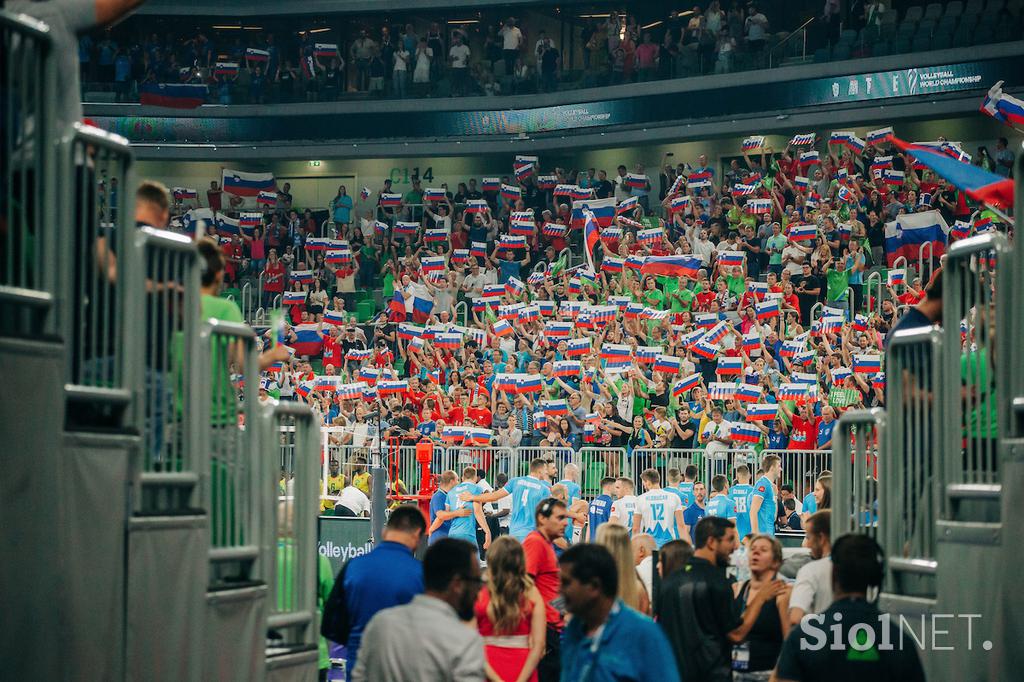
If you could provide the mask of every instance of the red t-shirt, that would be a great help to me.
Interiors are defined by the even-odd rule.
[[[552,544],[545,537],[535,530],[526,537],[522,544],[525,555],[527,573],[532,577],[545,604],[546,616],[546,623],[561,627],[561,616],[558,610],[553,607],[550,602],[558,597],[560,588],[560,574],[558,562]]]
[[[265,269],[264,290],[277,293],[283,293],[284,281],[285,268],[279,260],[276,264],[272,265],[268,263]]]
[[[792,428],[790,434],[789,450],[806,450],[815,449],[819,418],[814,416],[808,421],[797,415],[794,415],[792,421]]]
[[[486,408],[471,408],[466,411],[468,416],[483,427],[490,427],[492,420],[492,415],[490,410]]]
[[[209,208],[219,212],[222,206],[222,190],[208,190],[207,193],[208,204]]]
[[[343,356],[341,346],[336,339],[328,336],[324,338],[322,350],[323,366],[332,365],[336,367],[341,367]]]

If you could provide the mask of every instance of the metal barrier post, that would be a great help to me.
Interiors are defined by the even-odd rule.
[[[310,407],[292,402],[281,402],[263,417],[269,424],[265,461],[263,485],[255,490],[258,496],[266,495],[270,509],[269,518],[277,521],[267,523],[265,537],[268,578],[270,592],[267,627],[278,635],[276,641],[285,647],[315,646],[318,638],[316,622],[317,547],[316,450],[319,439],[319,428]],[[291,445],[291,457],[285,461],[286,485],[282,495],[277,491],[279,438]]]
[[[627,475],[626,468],[626,454],[624,448],[612,447],[583,447],[578,451],[581,465],[581,489],[585,495],[600,495],[600,480],[605,476],[617,477]]]
[[[874,304],[874,312],[881,316],[881,308],[884,288],[882,284],[881,273],[876,271],[869,274],[865,281],[864,287],[866,288],[865,294],[867,298],[870,312],[872,301]],[[873,291],[877,292],[872,296]]]
[[[48,26],[32,18],[0,10],[0,44],[5,45],[5,62],[0,66],[4,92],[0,115],[0,215],[7,228],[0,240],[0,305],[15,307],[21,314],[7,318],[18,322],[20,333],[30,338],[42,333],[53,335],[65,329],[53,311],[63,309],[58,255],[71,249],[57,237],[60,231],[59,208],[66,202],[63,188],[58,183],[58,142],[61,132],[56,130],[53,114],[58,97],[56,82],[58,64]]]
[[[877,536],[878,518],[888,511],[880,507],[877,492],[876,462],[878,457],[877,444],[882,441],[886,423],[885,411],[878,407],[867,410],[850,410],[843,414],[836,429],[839,433],[833,440],[833,462],[832,533],[833,541],[843,533],[856,532]]]
[[[909,560],[918,562],[935,558],[935,519],[946,513],[945,476],[943,471],[945,438],[942,414],[935,412],[938,391],[942,391],[942,332],[934,327],[896,332],[888,348],[887,383],[887,415],[889,421],[879,465],[880,506],[886,512],[879,520],[879,539],[890,555],[890,568],[894,561]],[[891,571],[888,586],[891,591],[902,592]]]
[[[922,282],[926,282],[930,279],[933,269],[934,254],[933,253],[933,246],[931,242],[925,242],[920,245],[918,257],[918,275],[922,280]],[[928,257],[925,261],[925,252],[927,251]]]
[[[455,319],[460,326],[467,326],[468,322],[468,307],[466,301],[459,301],[454,305]]]
[[[210,319],[202,324],[200,361],[204,364],[199,393],[199,416],[201,427],[201,443],[196,461],[203,481],[204,505],[208,511],[210,531],[211,586],[239,579],[257,579],[258,561],[264,536],[261,527],[262,518],[257,500],[257,491],[265,489],[263,485],[265,468],[253,454],[259,452],[259,425],[256,421],[256,391],[258,380],[254,332],[247,325]],[[244,397],[239,406],[239,388]]]
[[[998,455],[999,421],[1003,422],[1003,429],[1013,418],[1012,401],[1004,399],[1003,377],[1012,376],[1014,346],[1020,340],[1011,338],[1012,297],[1020,292],[1010,292],[999,278],[1014,270],[1013,254],[1005,236],[997,233],[989,233],[956,242],[950,247],[944,270],[943,318],[944,322],[943,359],[945,422],[949,427],[945,449],[947,482],[983,484],[998,482]]]

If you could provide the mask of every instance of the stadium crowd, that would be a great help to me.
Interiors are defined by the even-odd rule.
[[[403,97],[520,94],[609,85],[763,68],[771,52],[798,26],[819,7],[777,7],[770,3],[712,0],[646,24],[633,14],[612,12],[563,25],[561,32],[547,17],[534,17],[551,32],[530,25],[530,19],[480,14],[476,19],[454,23],[420,18],[385,22],[357,18],[344,27],[259,30],[167,26],[162,32],[131,22],[98,34],[82,35],[78,49],[81,78],[88,93],[112,89],[117,101],[137,101],[148,86],[183,83],[207,86],[201,100],[218,104],[329,101],[348,96]],[[1020,12],[991,4],[924,16],[914,8],[898,11],[884,2],[826,3],[807,29],[774,54],[775,64],[798,48],[824,51],[824,61],[906,52],[954,45],[954,30],[963,35],[966,44],[1014,39],[1020,35]],[[904,28],[897,33],[897,15]]]

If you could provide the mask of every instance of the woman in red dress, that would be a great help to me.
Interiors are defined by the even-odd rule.
[[[539,592],[526,571],[525,554],[519,542],[507,535],[493,541],[487,552],[488,579],[475,604],[475,613],[478,629],[484,640],[490,679],[497,678],[505,682],[537,682],[536,667],[544,652],[546,631],[545,606]]]

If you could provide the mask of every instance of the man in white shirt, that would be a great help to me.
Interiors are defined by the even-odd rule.
[[[350,484],[343,489],[335,506],[335,514],[339,516],[352,517],[369,516],[370,508],[370,501],[366,494],[357,488]]]
[[[633,527],[633,521],[637,506],[637,498],[635,494],[635,485],[631,478],[622,477],[616,480],[615,486],[616,500],[613,502],[608,522],[624,526],[631,531]]]
[[[801,275],[803,271],[802,266],[805,260],[808,256],[808,250],[801,247],[794,242],[790,241],[781,253],[783,267],[793,276]]]
[[[700,440],[705,446],[705,454],[709,459],[725,459],[727,451],[732,447],[731,430],[731,424],[723,419],[722,409],[714,406],[711,413],[712,419],[706,425],[700,436]]]
[[[627,169],[625,165],[619,165],[617,169],[617,174],[613,181],[614,183],[614,194],[616,202],[620,202],[630,197],[632,192],[626,183]]]
[[[679,538],[684,528],[683,511],[680,497],[674,493],[661,488],[660,473],[652,468],[644,471],[640,476],[645,491],[637,500],[636,511],[633,517],[633,536],[645,533],[651,536],[659,549],[667,542]]]
[[[453,37],[453,44],[449,51],[449,56],[452,69],[452,93],[455,95],[463,95],[467,94],[468,82],[468,62],[471,52],[469,47],[463,43],[461,34],[457,33]]]
[[[516,25],[516,20],[510,17],[503,25],[499,32],[503,39],[503,55],[505,67],[505,74],[510,77],[514,72],[516,62],[524,40],[522,32]]]
[[[833,598],[831,578],[832,572],[830,533],[831,523],[830,510],[823,510],[812,515],[806,522],[804,546],[810,549],[812,560],[799,569],[789,602],[789,619],[792,624],[797,625],[805,615],[822,613],[831,605]]]
[[[474,260],[470,266],[470,271],[464,278],[462,284],[462,289],[465,293],[465,297],[472,305],[472,301],[481,296],[483,286],[486,282],[486,274],[481,269],[478,263]]]
[[[652,595],[653,585],[653,552],[656,547],[655,539],[646,533],[642,533],[633,536],[631,541],[636,569],[637,572],[649,596]]]

